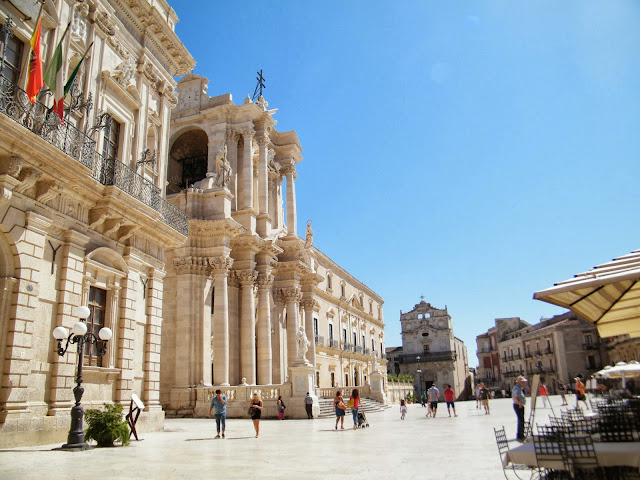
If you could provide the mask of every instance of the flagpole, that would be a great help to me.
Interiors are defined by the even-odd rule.
[[[32,36],[32,38],[35,33],[38,25],[38,23],[41,17],[45,1],[46,0],[42,0],[40,6],[38,14],[36,20],[34,24],[34,30]]]

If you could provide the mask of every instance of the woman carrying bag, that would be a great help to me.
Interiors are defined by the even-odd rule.
[[[344,421],[346,406],[343,398],[341,394],[340,390],[338,390],[334,399],[334,408],[335,406],[336,421],[335,428],[337,431],[338,423],[341,422],[341,429],[344,429]]]
[[[252,401],[249,408],[249,415],[251,416],[256,434],[255,438],[259,438],[259,425],[262,411],[263,407],[263,403],[258,393],[257,392],[253,394]]]

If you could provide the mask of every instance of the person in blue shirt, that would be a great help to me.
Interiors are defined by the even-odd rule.
[[[215,396],[212,399],[209,412],[209,416],[210,418],[213,409],[215,417],[217,430],[217,436],[214,438],[219,438],[222,430],[222,438],[225,438],[226,414],[226,409],[227,397],[221,394],[221,390],[217,389],[215,392]]]
[[[527,380],[524,376],[519,376],[514,387],[512,392],[513,406],[515,412],[517,416],[517,441],[523,442],[525,438],[524,425],[525,422],[524,417],[526,398],[525,387]]]

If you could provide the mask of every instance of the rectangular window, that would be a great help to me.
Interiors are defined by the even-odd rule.
[[[332,279],[331,275],[328,275],[327,278],[327,288],[330,289],[332,288]]]
[[[107,291],[96,287],[90,287],[89,296],[89,303],[90,315],[87,319],[87,333],[93,333],[97,339],[99,330],[105,326],[106,308],[106,303]],[[85,343],[84,356],[87,365],[102,366],[102,357],[97,357],[98,346],[94,344],[92,345]]]
[[[104,134],[103,143],[103,149],[102,153],[105,158],[117,158],[118,154],[119,142],[119,136],[120,132],[121,124],[112,117]]]
[[[343,343],[346,344],[347,342],[347,333],[346,329],[343,329]]]
[[[22,55],[25,44],[15,37],[10,37],[7,42],[5,54],[5,62],[1,73],[9,80],[13,83],[17,85],[20,75],[20,68],[22,60]],[[0,52],[2,52],[4,45],[3,38],[0,38]]]
[[[588,369],[593,370],[597,369],[596,368],[595,358],[593,355],[589,355],[587,358],[588,364]]]
[[[366,342],[365,335],[362,335],[362,344],[360,344],[364,347],[366,346]]]
[[[423,346],[423,352],[426,353],[430,353],[430,345],[427,344]]]
[[[318,335],[318,319],[316,318],[313,319],[314,323],[314,336],[317,337]]]
[[[585,344],[588,346],[592,346],[592,339],[591,335],[585,335]]]
[[[331,324],[329,324],[329,340],[332,341],[333,339],[333,325]]]

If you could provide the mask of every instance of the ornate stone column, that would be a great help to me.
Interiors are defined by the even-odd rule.
[[[313,321],[313,308],[316,302],[312,299],[304,299],[302,302],[304,312],[305,332],[307,337],[310,342],[309,349],[307,352],[307,359],[315,368],[316,364],[316,348],[315,335]]]
[[[263,385],[268,385],[272,384],[272,359],[271,336],[271,315],[270,294],[273,281],[273,277],[270,273],[258,274],[258,302],[257,343],[258,365],[258,384]]]
[[[274,297],[275,305],[273,305],[272,316],[272,328],[274,332],[272,339],[272,356],[273,368],[272,381],[276,384],[281,384],[285,382],[285,370],[284,366],[285,350],[284,340],[286,339],[282,329],[282,318],[284,306],[280,292],[274,292]]]
[[[296,334],[298,329],[299,322],[298,317],[299,302],[302,296],[298,287],[297,286],[292,288],[283,289],[282,294],[285,300],[286,308],[287,354],[287,367],[291,367],[295,363],[297,354]]]
[[[229,270],[234,260],[228,257],[221,257],[213,260],[210,264],[213,272],[214,282],[213,337],[214,337],[213,354],[213,383],[217,385],[229,386],[229,319],[228,296],[227,281]]]
[[[228,302],[229,334],[229,376],[231,385],[236,385],[240,384],[240,335],[239,306],[239,291],[240,283],[235,271],[230,271],[227,279],[229,304]]]
[[[244,140],[241,182],[243,183],[240,185],[241,193],[241,207],[243,210],[248,209],[253,209],[253,193],[253,183],[254,179],[253,168],[253,139],[254,133],[253,129],[246,129],[241,132]]]
[[[240,355],[241,377],[245,377],[248,384],[252,385],[256,384],[255,336],[255,311],[254,286],[257,276],[257,272],[253,270],[244,270],[236,272],[241,284],[241,308],[240,331]]]
[[[259,151],[258,172],[258,211],[259,215],[258,228],[258,234],[265,237],[269,231],[271,226],[269,216],[269,193],[268,170],[268,149],[269,139],[265,130],[258,138]]]
[[[297,221],[296,204],[295,183],[296,173],[295,164],[292,163],[287,166],[285,171],[287,182],[286,194],[287,226],[287,234],[293,236],[297,235]]]

